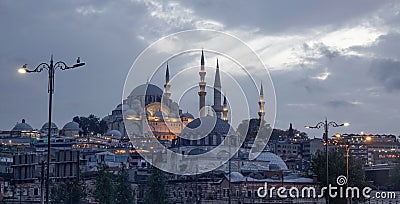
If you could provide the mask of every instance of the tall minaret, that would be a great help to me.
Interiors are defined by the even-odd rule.
[[[223,110],[223,108],[221,104],[221,83],[220,78],[219,67],[218,58],[217,60],[216,71],[215,75],[214,86],[214,104],[212,107],[216,113],[217,118],[221,118],[221,114]]]
[[[164,89],[165,87],[164,94],[167,99],[169,99],[171,95],[170,91],[169,74],[169,68],[168,63],[167,61],[167,65],[165,77],[165,82]]]
[[[224,96],[223,107],[223,118],[221,118],[225,121],[228,121],[228,115],[227,117],[228,112],[227,101],[226,100],[226,96]]]
[[[205,78],[206,73],[205,69],[204,54],[202,49],[201,60],[201,68],[199,72],[200,78],[199,87],[200,89],[198,93],[199,97],[199,103],[200,117],[204,117],[206,116],[206,112],[204,108],[205,106],[205,99],[206,93],[205,89],[206,85]]]
[[[264,114],[265,116],[264,107],[265,102],[264,99],[263,86],[261,81],[260,95],[259,102],[258,101],[259,106],[259,110],[258,114],[259,116],[260,122],[264,120]]]

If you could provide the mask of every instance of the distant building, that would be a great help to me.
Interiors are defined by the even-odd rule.
[[[362,159],[366,165],[383,164],[390,164],[398,158],[400,154],[400,143],[395,135],[375,134],[343,134],[333,138],[332,143],[335,145],[344,146],[348,145],[350,149],[350,153],[351,155]]]

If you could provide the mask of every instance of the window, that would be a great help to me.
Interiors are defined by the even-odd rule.
[[[251,197],[252,195],[252,194],[251,190],[248,190],[247,193],[247,197]]]

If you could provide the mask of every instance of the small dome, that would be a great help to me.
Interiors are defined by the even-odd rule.
[[[130,96],[134,97],[135,96],[145,96],[143,95],[152,96],[161,96],[163,95],[163,91],[158,87],[155,85],[148,83],[150,84],[143,84],[139,86],[134,89],[133,90],[130,94]]]
[[[120,110],[120,111],[124,110],[128,110],[129,108],[129,106],[125,104],[119,104],[119,106],[118,104],[114,110]]]
[[[47,130],[48,128],[48,122],[46,122],[42,127],[41,129],[43,130]],[[58,129],[57,125],[56,124],[52,122],[51,125],[51,129]]]
[[[277,155],[271,152],[261,152],[256,159],[258,161],[267,161],[269,162],[269,166],[270,170],[288,170],[288,168],[284,161]]]
[[[24,119],[23,119],[21,123],[17,123],[13,128],[12,131],[32,131],[33,129],[30,125],[26,123]]]
[[[208,151],[201,149],[197,148],[192,150],[187,154],[190,155],[200,155],[205,153]]]
[[[185,117],[194,119],[194,116],[188,112],[184,113],[180,116],[182,117]]]
[[[79,125],[79,124],[73,121],[71,122],[69,122],[64,125],[63,130],[65,131],[69,131],[78,130],[78,131],[80,130]]]
[[[212,117],[214,116],[206,116],[202,118],[198,118],[194,120],[187,125],[182,132],[183,134],[187,133],[190,134],[192,130],[198,128],[199,126],[204,127],[206,131],[210,134],[226,135],[230,132],[234,132],[234,131],[228,122],[221,120],[223,119]],[[206,130],[210,127],[213,127],[211,131]],[[205,124],[201,125],[202,121]]]
[[[110,136],[117,137],[121,137],[121,135],[122,135],[120,131],[116,130],[111,130],[105,135]]]
[[[228,180],[229,178],[231,182],[238,182],[245,181],[245,177],[239,172],[231,172],[229,177],[229,175],[227,175]]]

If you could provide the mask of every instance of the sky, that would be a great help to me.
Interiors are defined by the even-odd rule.
[[[60,128],[76,115],[85,116],[92,114],[102,117],[106,116],[121,102],[126,78],[135,59],[151,44],[161,38],[176,32],[194,29],[212,29],[236,36],[256,52],[269,71],[276,95],[276,128],[287,129],[290,122],[296,128],[317,137],[321,136],[322,130],[305,130],[304,125],[314,125],[327,117],[329,121],[350,122],[351,126],[329,130],[341,133],[359,133],[400,134],[399,126],[400,112],[399,100],[400,86],[400,1],[357,0],[349,1],[321,1],[317,0],[293,1],[187,1],[128,0],[116,1],[85,0],[81,1],[24,1],[2,0],[0,7],[0,130],[9,130],[24,118],[33,128],[40,128],[47,120],[48,97],[46,73],[19,75],[16,69],[26,63],[31,69],[43,62],[48,62],[52,54],[55,61],[64,61],[72,65],[79,56],[87,65],[78,69],[64,71],[58,70],[56,74],[53,115],[54,121]],[[183,110],[195,111],[198,106],[196,94],[193,101],[181,105]],[[198,80],[198,75],[180,79],[180,85]],[[257,96],[248,103],[254,105],[251,116],[256,118]],[[224,77],[221,88],[228,94],[236,91],[232,86],[224,87]],[[213,56],[208,54],[210,66],[214,66]],[[223,69],[227,73],[235,72],[228,67]],[[203,48],[211,47],[204,41]],[[178,60],[171,63],[178,67]],[[266,107],[275,108],[267,102]],[[211,93],[207,97],[211,102]]]

